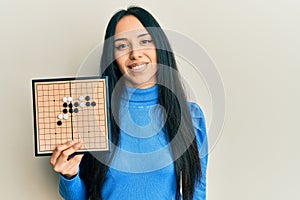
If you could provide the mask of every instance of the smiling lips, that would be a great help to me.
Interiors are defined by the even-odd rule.
[[[132,71],[142,71],[147,65],[147,63],[134,63],[128,66]]]

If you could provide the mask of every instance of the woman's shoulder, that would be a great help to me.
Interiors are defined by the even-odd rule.
[[[193,102],[188,102],[189,110],[190,108],[191,117],[194,118],[203,118],[204,120],[204,115],[202,110],[200,106],[197,103]]]
[[[205,140],[206,142],[207,137],[206,128],[206,123],[205,118],[203,112],[201,108],[197,103],[193,102],[188,102],[188,103],[190,110],[193,126],[195,130],[197,140],[201,145]]]

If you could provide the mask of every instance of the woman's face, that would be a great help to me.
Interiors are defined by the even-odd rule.
[[[115,33],[114,44],[114,49],[116,61],[120,69],[124,76],[125,80],[125,84],[130,87],[139,88],[147,88],[151,87],[156,84],[157,62],[156,48],[152,40],[152,38],[145,28],[141,23],[136,17],[130,15],[122,18],[117,24]]]

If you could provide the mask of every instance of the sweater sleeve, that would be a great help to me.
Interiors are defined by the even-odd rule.
[[[195,103],[190,103],[191,115],[195,132],[198,146],[200,160],[201,168],[201,177],[197,184],[196,185],[194,193],[194,200],[206,200],[206,172],[208,160],[208,142],[207,138],[206,129],[205,119],[202,111],[200,107]]]
[[[78,171],[78,173],[75,177],[71,179],[67,179],[63,176],[60,173],[59,178],[60,176],[59,183],[59,191],[61,196],[66,200],[83,200],[87,199],[86,190],[84,183],[80,177]]]

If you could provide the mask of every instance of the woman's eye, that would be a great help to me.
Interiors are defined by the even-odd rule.
[[[143,44],[147,44],[152,43],[152,40],[146,39],[144,40],[142,40],[141,43]]]
[[[127,48],[128,46],[128,45],[124,43],[125,44],[120,44],[115,47],[117,50],[122,50]]]

